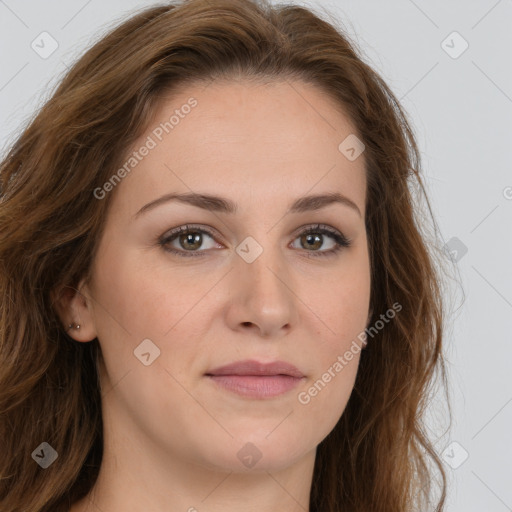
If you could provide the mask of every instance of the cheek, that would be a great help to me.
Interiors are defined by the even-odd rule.
[[[97,269],[94,281],[98,284],[95,288],[96,300],[100,306],[97,310],[99,329],[105,331],[110,330],[111,326],[123,336],[130,335],[134,340],[147,337],[161,338],[181,322],[207,287],[204,283],[196,283],[192,275],[188,280],[180,278],[179,271],[170,274],[168,269],[163,269],[156,265],[152,265],[150,259],[146,262],[136,258],[107,252],[103,256],[103,265]]]
[[[333,350],[328,357],[323,357],[321,368],[303,387],[297,394],[297,418],[302,418],[302,429],[311,438],[319,442],[332,431],[342,415],[345,409],[353,389],[358,368],[359,354],[352,354],[351,361],[343,360],[343,351]]]
[[[325,436],[335,426],[342,414],[350,397],[356,378],[361,352],[361,338],[357,338],[365,330],[368,317],[370,294],[370,271],[365,254],[361,254],[359,259],[352,260],[352,264],[329,278],[323,287],[314,287],[315,293],[309,293],[307,303],[312,315],[318,317],[315,345],[315,358],[311,379],[302,387],[297,396],[298,402],[311,417],[322,418],[318,423],[318,427]],[[315,436],[315,430],[310,433]]]
[[[298,292],[310,311],[311,319],[316,318],[317,341],[322,348],[322,353],[328,356],[341,349],[361,332],[365,329],[368,317],[370,296],[370,273],[368,267],[359,263],[354,267],[344,268],[339,271],[321,277],[321,279],[304,282]]]
[[[146,346],[159,358],[157,366],[168,368],[178,379],[185,378],[208,339],[205,335],[209,324],[209,313],[205,306],[211,300],[212,292],[207,293],[219,278],[205,276],[200,279],[192,273],[164,268],[161,262],[152,262],[136,255],[130,256],[127,251],[107,250],[102,255],[102,264],[95,270],[93,299],[97,334],[104,358],[109,380],[118,381],[128,372],[132,372],[132,379],[141,369],[141,362],[135,357],[138,352],[147,353]],[[149,380],[155,388],[159,377],[164,382],[169,381],[169,375],[164,373],[159,376],[153,371]]]

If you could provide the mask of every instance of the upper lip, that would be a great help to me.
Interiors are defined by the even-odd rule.
[[[226,375],[249,376],[266,376],[285,375],[300,378],[304,377],[304,374],[293,365],[284,361],[276,361],[268,363],[264,363],[253,360],[242,360],[207,371],[206,375]]]

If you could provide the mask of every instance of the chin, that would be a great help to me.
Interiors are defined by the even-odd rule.
[[[222,441],[212,441],[212,445],[208,447],[207,453],[203,452],[202,459],[203,465],[209,469],[239,473],[275,472],[286,469],[316,449],[315,443],[306,444],[303,437],[290,435],[284,430],[280,436],[265,430],[264,434],[258,435],[253,431],[243,435],[237,435],[223,443]]]

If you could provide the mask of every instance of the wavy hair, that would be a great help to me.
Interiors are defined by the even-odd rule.
[[[0,464],[0,509],[4,512],[63,512],[89,492],[96,481],[103,453],[101,394],[97,365],[101,353],[97,338],[89,343],[76,343],[68,337],[54,308],[55,290],[74,289],[90,270],[114,192],[101,201],[94,199],[94,190],[103,185],[121,165],[132,143],[144,132],[163,95],[184,84],[221,79],[302,80],[319,88],[348,114],[365,146],[366,196],[366,225],[371,267],[371,307],[375,318],[398,301],[403,310],[373,337],[361,355],[355,386],[345,410],[332,432],[318,445],[310,498],[311,512],[409,512],[416,509],[443,511],[447,485],[443,465],[424,426],[425,414],[438,375],[447,385],[442,342],[445,315],[441,279],[421,211],[413,193],[425,198],[431,220],[433,216],[420,172],[420,155],[410,122],[394,94],[338,26],[303,7],[291,5],[270,6],[262,0],[188,0],[144,9],[115,26],[76,61],[49,98],[6,152],[0,166],[0,437],[4,443]],[[48,442],[60,456],[44,471],[30,456],[42,442]],[[440,495],[433,498],[434,473],[439,476]]]

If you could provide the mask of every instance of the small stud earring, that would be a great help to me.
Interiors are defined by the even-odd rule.
[[[78,330],[80,329],[80,325],[78,323],[75,327],[74,324],[69,324],[68,326],[68,330],[72,328],[74,328]]]

